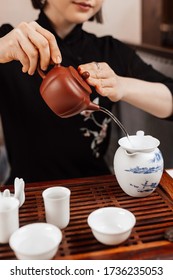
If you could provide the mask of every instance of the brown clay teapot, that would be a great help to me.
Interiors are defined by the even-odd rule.
[[[43,80],[40,87],[40,92],[42,97],[46,103],[55,114],[63,118],[67,118],[75,115],[85,110],[98,110],[100,109],[99,105],[95,104],[90,101],[90,95],[92,91],[90,87],[83,78],[89,78],[89,72],[84,72],[81,76],[75,68],[71,66],[67,67],[64,67],[60,65],[56,65],[45,75],[38,67],[38,71]]]

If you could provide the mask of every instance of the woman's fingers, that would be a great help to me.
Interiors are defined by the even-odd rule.
[[[23,66],[22,71],[27,72],[32,75],[35,71],[39,62],[41,70],[46,70],[49,64],[52,62],[56,64],[61,62],[61,54],[55,39],[54,35],[40,26],[35,22],[27,23],[23,22],[14,29],[4,37],[0,39],[2,43],[0,47],[0,60],[2,63],[14,60],[19,60]]]
[[[54,35],[40,26],[35,22],[31,22],[30,24],[23,23],[20,28],[21,28],[22,32],[23,33],[26,40],[22,40],[21,45],[24,51],[28,57],[30,62],[30,65],[28,73],[33,74],[37,67],[38,61],[39,59],[40,68],[45,71],[52,60],[55,64],[61,62],[61,54],[57,45]],[[28,40],[28,42],[23,42]]]
[[[78,68],[79,73],[81,74],[85,71],[87,71],[91,74],[87,80],[88,84],[96,88],[96,90],[100,95],[108,97],[111,100],[118,101],[120,97],[118,93],[118,77],[108,64],[103,62],[93,62],[88,64],[80,65]]]
[[[34,30],[33,29],[31,33],[30,30],[25,30],[29,33],[27,35],[19,30],[19,32],[21,32],[20,36],[18,36],[18,42],[20,45],[23,51],[27,56],[29,61],[29,66],[28,73],[32,75],[35,71],[37,67],[38,62],[39,60],[40,67],[42,70],[46,70],[50,62],[50,50],[48,42],[45,37],[44,37],[39,33]]]
[[[108,66],[108,64],[103,62],[97,63],[99,62],[91,62],[91,63],[80,65],[78,68],[79,73],[83,73],[84,71],[88,71],[90,73],[90,77],[98,79],[107,79],[110,74],[112,75],[116,75],[115,74],[112,69]]]
[[[61,57],[61,53],[58,47],[55,37],[52,33],[47,30],[43,28],[35,22],[32,22],[31,25],[33,24],[35,26],[36,30],[37,31],[44,36],[47,40],[49,44],[50,51],[51,57],[54,63],[59,64],[57,63],[61,63],[62,58]]]

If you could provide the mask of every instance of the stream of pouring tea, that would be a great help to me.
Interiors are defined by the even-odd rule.
[[[103,107],[99,107],[100,109],[99,110],[107,114],[108,116],[109,114],[109,116],[121,129],[128,139],[130,143],[131,143],[128,132],[126,130],[122,124],[110,111]]]
[[[99,107],[99,110],[105,113],[117,124],[118,124],[118,125],[124,133],[129,141],[131,145],[131,142],[129,136],[129,135],[124,127],[121,123],[110,111],[103,107]],[[84,80],[86,80],[90,75],[91,74],[87,71],[86,71],[81,74],[81,75]]]

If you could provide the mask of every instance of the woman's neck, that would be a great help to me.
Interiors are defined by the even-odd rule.
[[[56,33],[59,37],[63,39],[72,31],[76,24],[71,25],[65,24],[60,25],[58,26],[53,24],[55,23],[51,22],[54,29]]]
[[[60,38],[64,39],[73,29],[76,25],[75,23],[71,23],[65,20],[64,19],[61,15],[57,15],[57,12],[53,12],[49,10],[50,9],[45,7],[44,11],[45,15],[49,18],[50,22],[56,33]]]

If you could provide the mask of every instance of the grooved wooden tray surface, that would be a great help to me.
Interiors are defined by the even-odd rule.
[[[64,185],[71,189],[71,216],[70,223],[67,228],[63,230],[63,239],[60,245],[59,250],[54,259],[173,259],[173,243],[164,239],[164,233],[166,229],[173,226],[173,179],[166,173],[164,173],[160,184],[157,188],[150,196],[143,198],[134,198],[127,195],[122,191],[117,182],[115,176],[106,176],[87,178],[38,183],[27,184],[25,189],[26,199],[24,204],[20,209],[20,226],[31,223],[38,222],[45,222],[45,218],[44,207],[42,197],[42,191],[48,187],[58,185]],[[108,246],[100,244],[93,236],[87,222],[88,215],[95,209],[108,206],[113,206],[125,208],[133,212],[136,217],[137,221],[131,235],[127,241],[117,246]],[[7,244],[0,244],[0,259],[7,260],[16,258],[13,252]]]

